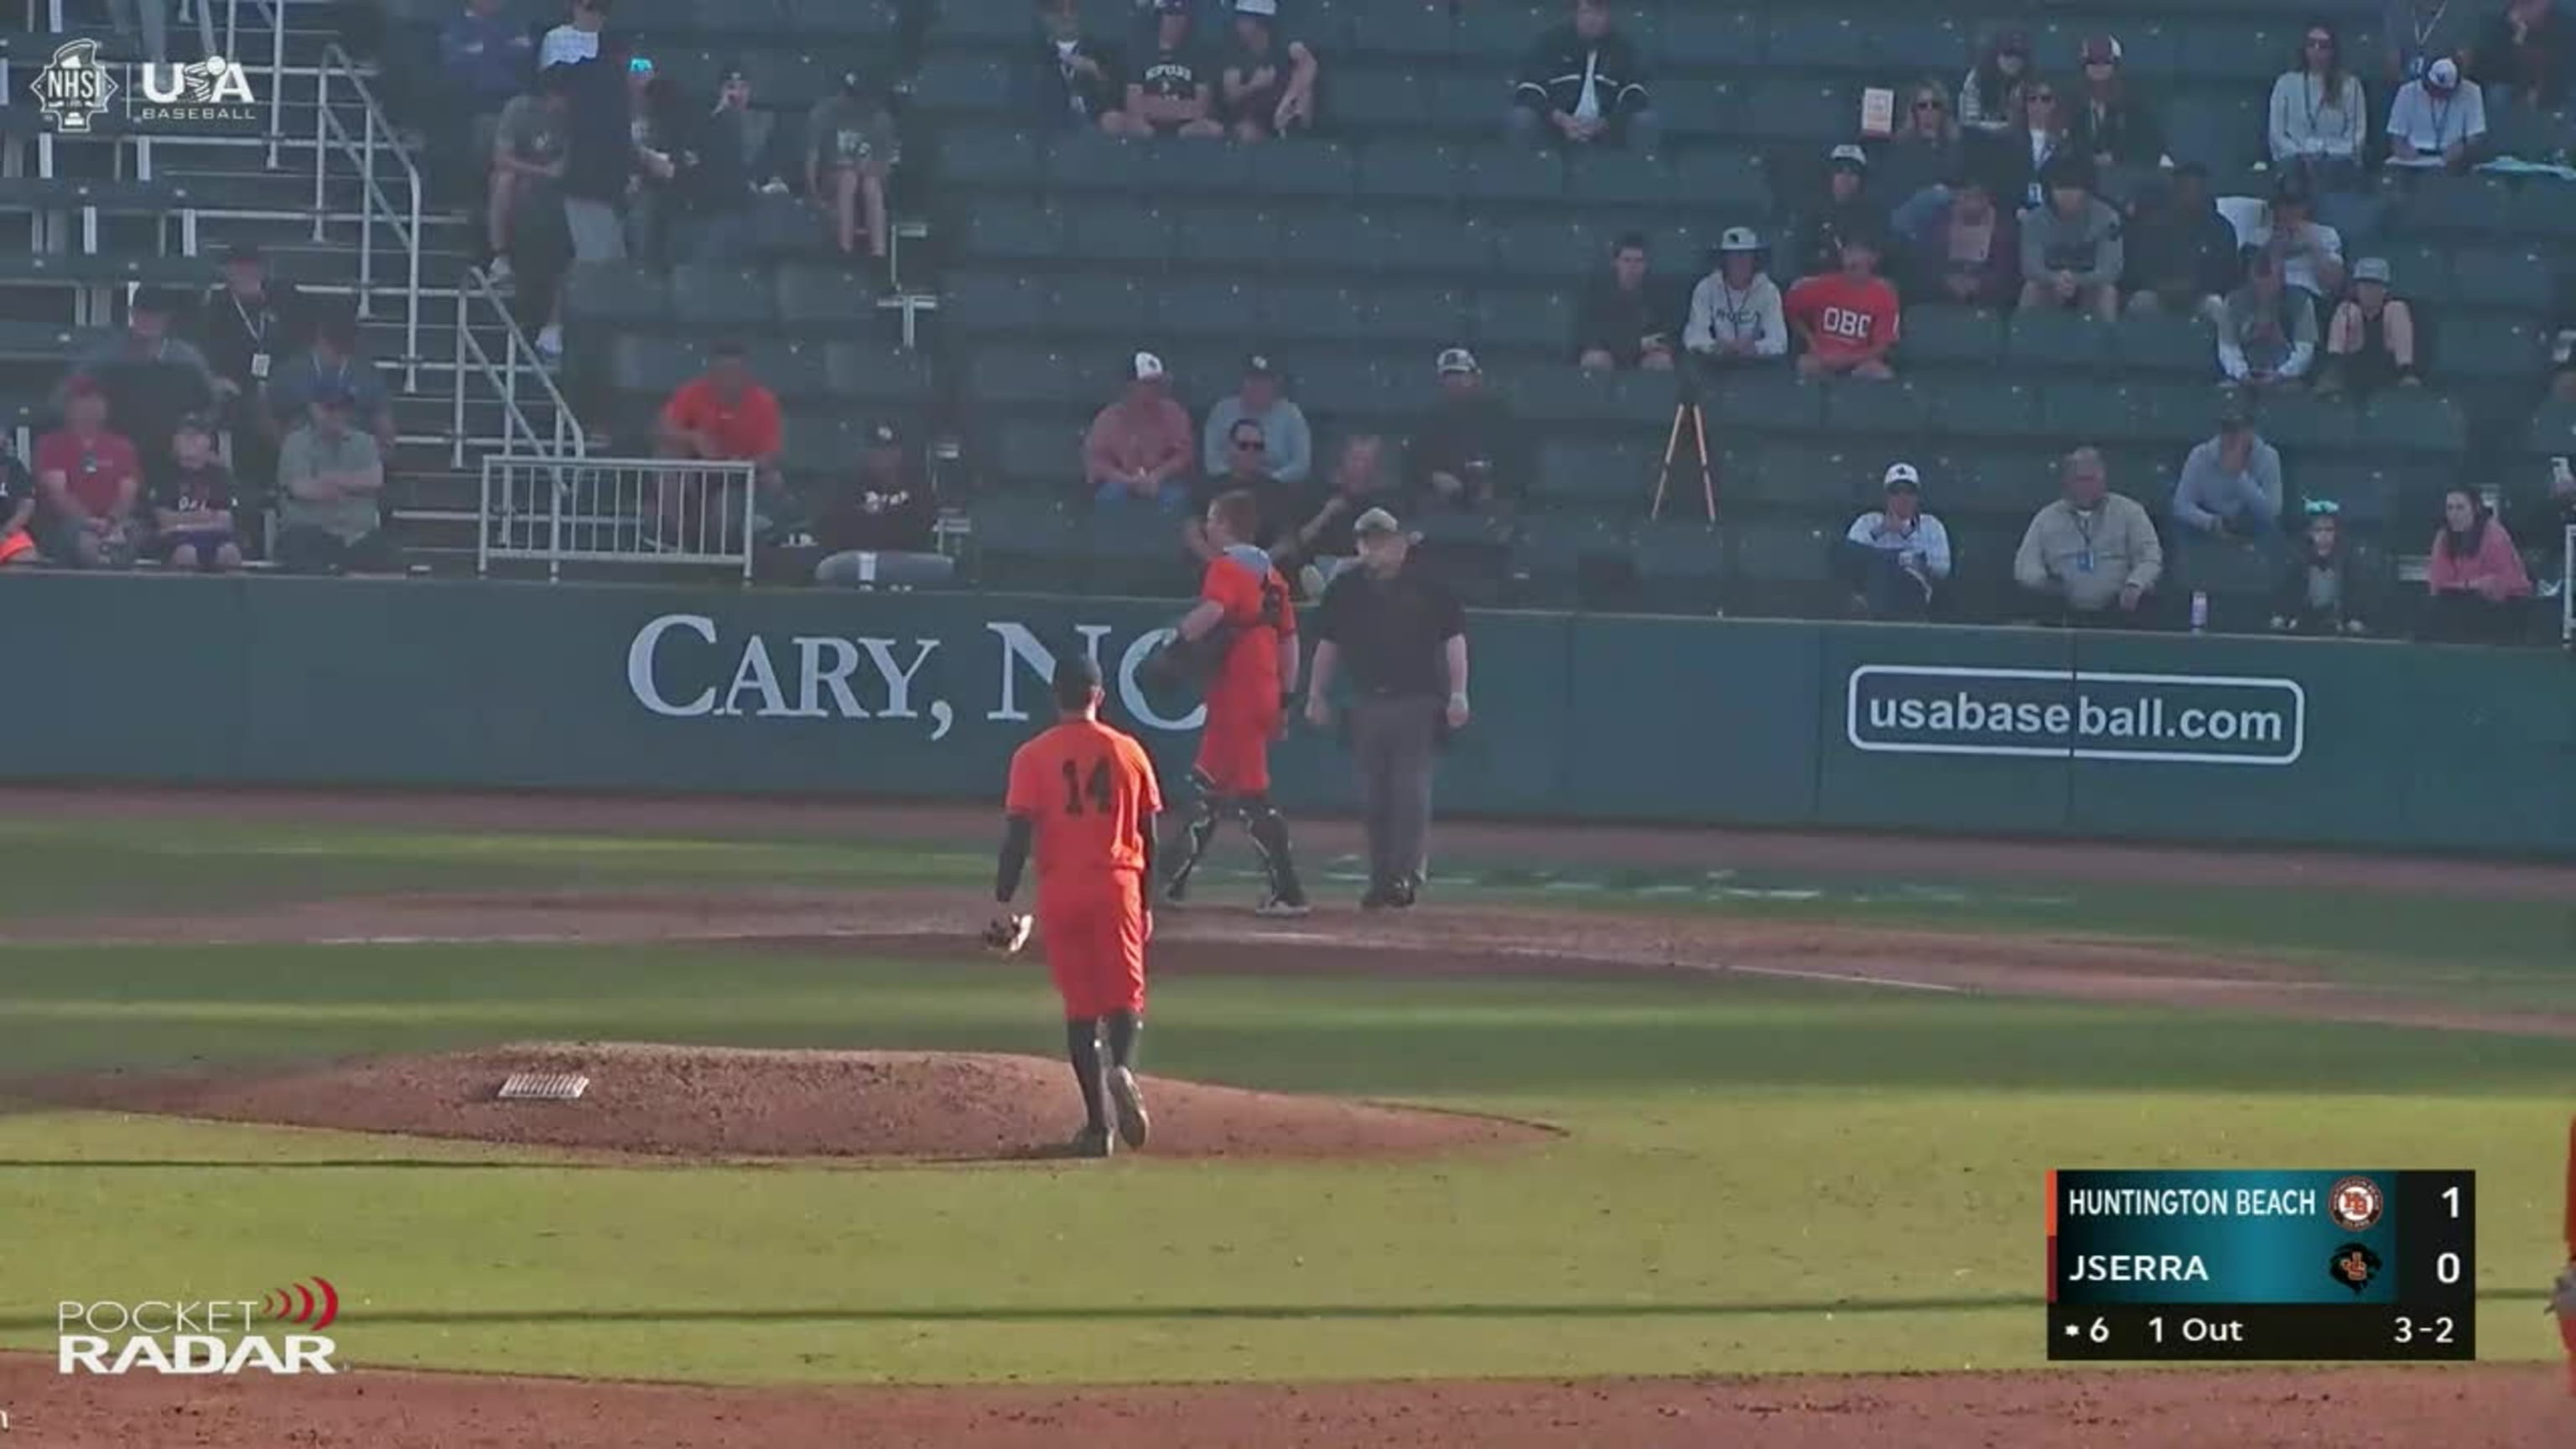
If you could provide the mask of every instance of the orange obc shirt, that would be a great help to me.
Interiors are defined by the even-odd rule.
[[[740,396],[730,403],[719,397],[711,381],[701,377],[682,385],[672,394],[663,411],[665,425],[674,429],[707,433],[722,459],[738,461],[756,460],[777,453],[783,445],[783,423],[776,395],[758,384],[747,385]]]
[[[1063,721],[1017,749],[1010,764],[1006,810],[1032,822],[1041,894],[1121,872],[1140,873],[1145,865],[1141,834],[1164,805],[1152,763],[1135,739],[1096,720]]]
[[[1221,606],[1224,626],[1235,631],[1224,660],[1210,683],[1208,694],[1245,702],[1278,701],[1281,651],[1296,634],[1295,616],[1286,581],[1260,549],[1238,546],[1210,560],[1204,574],[1201,598]]]

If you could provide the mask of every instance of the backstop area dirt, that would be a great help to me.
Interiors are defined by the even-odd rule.
[[[1,1446],[125,1449],[265,1443],[398,1449],[769,1449],[785,1446],[1265,1449],[1311,1446],[1640,1449],[2083,1448],[2571,1449],[2576,1407],[2555,1367],[1938,1374],[1870,1377],[1180,1387],[769,1389],[597,1383],[355,1369],[333,1379],[60,1378],[49,1357],[0,1353]],[[46,1095],[89,1106],[506,1141],[552,1148],[717,1156],[1022,1157],[1063,1136],[1065,1087],[1054,1064],[1007,1057],[702,1051],[594,1044],[537,1044],[461,1054],[342,1063],[262,1077],[110,1078],[47,1085]],[[1157,973],[1619,975],[1785,978],[1887,990],[2032,995],[2576,1038],[2576,1018],[2476,1013],[2324,984],[2288,964],[2076,939],[1992,938],[1605,909],[1428,908],[1392,920],[1331,908],[1304,922],[1267,923],[1236,907],[1165,916],[1158,925]],[[972,891],[670,893],[417,895],[317,902],[215,916],[20,923],[4,940],[313,941],[718,941],[962,955],[985,907]],[[546,831],[763,832],[951,842],[990,838],[990,814],[783,802],[0,791],[13,814],[267,816]],[[1155,1081],[1158,1152],[1186,1156],[1378,1154],[1509,1148],[1539,1132],[1523,1124]],[[1943,871],[2308,885],[2576,899],[2576,869],[1943,841]],[[1453,848],[1563,860],[1852,869],[1922,860],[1923,840],[1684,832],[1446,831]],[[603,1094],[590,1112],[496,1113],[488,1103],[497,1074],[526,1067],[593,1073]],[[893,1107],[852,1115],[846,1102],[862,1088]],[[1347,849],[1347,832],[1327,826],[1314,843]]]

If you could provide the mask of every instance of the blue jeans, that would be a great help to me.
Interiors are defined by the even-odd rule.
[[[1104,508],[1127,508],[1144,506],[1145,502],[1126,483],[1114,481],[1095,485],[1095,505]],[[1153,502],[1164,513],[1177,513],[1186,505],[1189,490],[1176,479],[1166,479]]]

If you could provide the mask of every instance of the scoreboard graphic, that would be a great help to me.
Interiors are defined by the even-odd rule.
[[[2053,1360],[2471,1360],[2475,1358],[2475,1175],[2467,1171],[2336,1170],[2332,1171],[2057,1171],[2047,1177],[2048,1357]]]

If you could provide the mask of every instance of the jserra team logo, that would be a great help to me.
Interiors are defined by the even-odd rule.
[[[2383,1215],[2385,1206],[2384,1192],[2376,1183],[2367,1177],[2351,1176],[2337,1181],[2330,1190],[2327,1201],[2327,1211],[2332,1221],[2345,1232],[2360,1233],[2377,1224]]]

